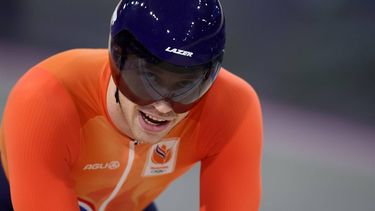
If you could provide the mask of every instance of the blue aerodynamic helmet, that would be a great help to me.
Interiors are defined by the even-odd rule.
[[[225,25],[224,16],[220,2],[216,0],[122,0],[117,6],[112,16],[109,46],[110,62],[112,75],[119,91],[136,104],[145,105],[162,100],[168,102],[177,113],[185,112],[192,108],[210,88],[220,70],[224,52],[225,38]]]

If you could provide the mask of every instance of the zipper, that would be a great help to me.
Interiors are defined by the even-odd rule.
[[[98,211],[105,211],[105,210],[108,205],[116,196],[125,182],[128,176],[132,166],[134,159],[134,150],[136,142],[130,141],[130,146],[129,152],[128,161],[127,165],[116,186],[112,192],[109,196],[103,203],[99,208]]]

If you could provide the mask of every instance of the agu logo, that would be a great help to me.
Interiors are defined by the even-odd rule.
[[[166,145],[162,144],[161,146],[159,145],[157,145],[152,155],[152,157],[151,159],[154,164],[162,164],[166,163],[170,160],[172,155],[171,150],[172,149],[168,149]]]
[[[179,138],[173,138],[171,139],[167,139],[159,143],[154,145],[150,148],[144,169],[143,174],[143,176],[156,176],[170,173],[174,171],[175,166],[177,158],[179,142]]]
[[[85,170],[101,170],[105,169],[114,170],[119,168],[120,166],[120,162],[118,161],[109,161],[111,162],[101,163],[95,163],[84,165],[86,166],[82,169]]]

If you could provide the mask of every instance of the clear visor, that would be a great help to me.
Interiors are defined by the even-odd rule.
[[[141,105],[145,105],[162,100],[169,102],[173,108],[175,112],[180,113],[184,112],[192,108],[198,101],[208,90],[211,86],[221,66],[222,55],[216,59],[205,64],[194,66],[178,66],[165,62],[161,61],[155,57],[141,51],[138,45],[129,44],[127,49],[120,48],[115,42],[111,42],[110,49],[112,73],[116,73],[116,83],[121,93],[135,103]]]

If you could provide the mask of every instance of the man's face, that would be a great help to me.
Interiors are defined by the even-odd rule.
[[[179,114],[175,113],[171,107],[167,102],[163,101],[159,101],[149,105],[142,106],[135,104],[124,96],[120,94],[120,104],[125,120],[128,125],[130,136],[136,140],[141,141],[152,144],[159,142],[164,137],[182,120],[188,115],[188,112],[183,113]]]

